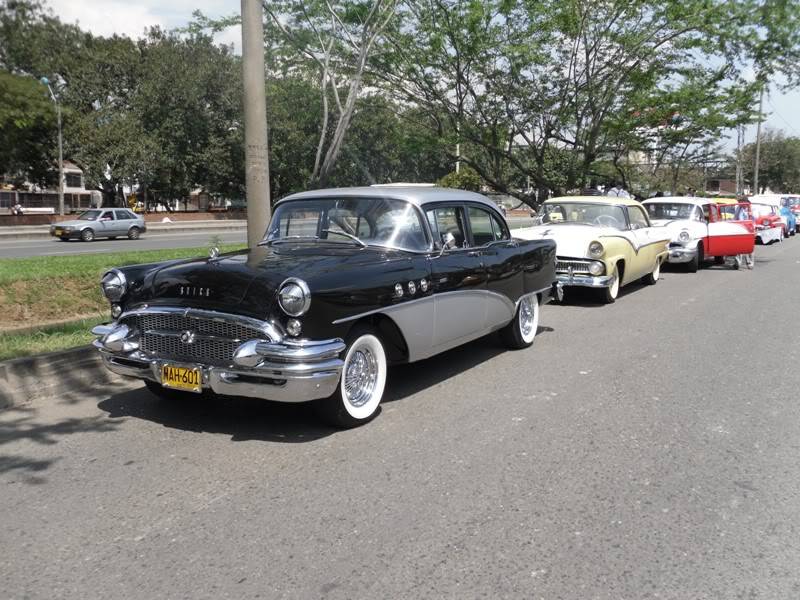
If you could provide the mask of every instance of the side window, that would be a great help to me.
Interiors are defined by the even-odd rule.
[[[507,227],[493,214],[491,216],[494,236],[494,240],[507,240],[511,237]]]
[[[628,211],[631,225],[631,229],[639,229],[644,228],[649,226],[649,223],[645,214],[640,207],[636,206],[629,206]]]
[[[701,222],[705,220],[704,217],[703,213],[700,207],[695,206],[692,211],[691,216],[691,220],[699,221]]]
[[[474,207],[469,207],[468,211],[474,246],[478,247],[486,245],[495,240],[492,222],[491,215],[488,211]]]
[[[113,211],[106,211],[101,214],[99,221],[105,221],[114,220]]]
[[[465,233],[463,209],[460,207],[444,207],[427,210],[428,221],[432,223],[432,228],[436,242],[441,245],[444,237],[447,233],[451,233],[455,237],[456,247],[466,247],[467,242]]]
[[[128,220],[134,218],[127,211],[123,210],[116,210],[115,212],[117,220]]]

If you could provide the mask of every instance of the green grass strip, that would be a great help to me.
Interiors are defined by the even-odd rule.
[[[0,285],[8,284],[16,281],[57,277],[80,277],[88,275],[98,275],[103,271],[110,268],[144,263],[157,262],[175,259],[207,256],[208,247],[196,247],[179,249],[136,251],[58,256],[50,256],[0,259]],[[220,245],[220,252],[226,252],[241,249],[245,245]]]
[[[98,324],[109,321],[110,317],[96,317],[98,318],[85,319],[65,324],[46,327],[34,332],[18,333],[0,333],[0,361],[72,348],[90,344],[94,337],[90,332],[91,328]]]

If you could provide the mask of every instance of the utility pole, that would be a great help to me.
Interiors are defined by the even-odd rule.
[[[56,108],[57,118],[58,140],[59,181],[58,186],[59,210],[59,215],[65,215],[64,200],[64,184],[63,161],[63,147],[61,110],[60,105],[50,85],[49,79],[43,76],[40,80],[47,88],[54,103]]]
[[[737,130],[736,179],[736,193],[738,197],[744,194],[744,182],[742,161],[742,157],[745,135],[744,125],[738,125]]]
[[[753,191],[754,195],[759,193],[759,172],[760,152],[761,136],[762,112],[763,106],[764,86],[765,88],[764,82],[762,82],[760,94],[758,114],[759,113],[757,128],[754,171]]]
[[[245,147],[246,191],[248,234],[248,246],[253,249],[263,237],[269,223],[271,209],[270,200],[268,148],[266,105],[263,25],[261,0],[241,0],[243,64]]]

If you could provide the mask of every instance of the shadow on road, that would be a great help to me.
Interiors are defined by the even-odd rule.
[[[0,423],[0,447],[16,442],[23,441],[41,445],[56,445],[69,435],[83,433],[101,433],[114,431],[119,426],[100,415],[86,418],[68,418],[52,423],[44,423],[38,420],[38,412],[34,407],[22,407],[5,408]],[[50,468],[58,459],[41,460],[18,455],[0,455],[0,474],[15,472],[19,473],[26,484],[44,484],[45,480],[40,474]]]
[[[112,418],[130,417],[149,421],[174,429],[227,435],[234,441],[263,441],[289,443],[299,443],[313,441],[334,433],[334,430],[320,423],[310,404],[288,404],[247,398],[229,397],[222,398],[200,395],[190,400],[165,400],[157,398],[144,387],[119,393],[99,402],[98,407]]]
[[[171,428],[188,431],[222,434],[230,437],[232,441],[262,441],[288,443],[301,443],[317,440],[337,431],[321,423],[314,411],[311,403],[289,404],[246,398],[222,398],[197,395],[196,399],[171,401],[158,399],[143,387],[114,394],[98,403],[98,407],[113,419],[128,417],[150,421]],[[393,366],[389,370],[384,402],[398,401],[445,381],[506,351],[496,335],[490,335],[445,353],[417,363]],[[539,327],[538,335],[553,332],[551,327]]]

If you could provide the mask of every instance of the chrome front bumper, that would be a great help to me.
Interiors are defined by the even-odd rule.
[[[242,343],[234,354],[231,364],[227,366],[215,366],[165,359],[149,356],[140,351],[135,336],[126,325],[98,325],[91,332],[99,338],[92,343],[98,349],[107,368],[117,374],[161,383],[161,368],[164,364],[200,368],[202,375],[201,387],[220,395],[249,397],[284,402],[303,402],[327,397],[334,393],[341,377],[343,361],[340,357],[346,346],[341,339],[318,341],[285,339],[275,342],[253,340]]]
[[[693,248],[683,247],[669,247],[668,262],[671,263],[686,263],[690,262],[698,255],[698,251],[697,247]]]
[[[582,274],[566,274],[562,273],[557,275],[558,282],[564,286],[575,286],[595,288],[605,288],[610,287],[613,281],[613,277],[608,275],[602,276],[594,276]]]

